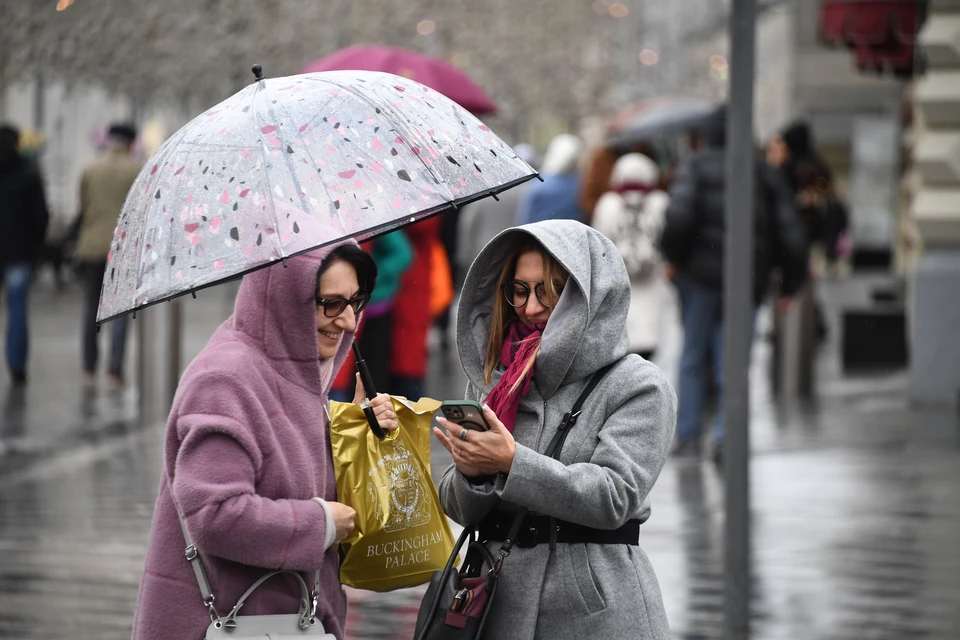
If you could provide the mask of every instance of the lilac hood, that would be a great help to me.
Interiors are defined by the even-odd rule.
[[[317,269],[333,247],[326,247],[245,276],[237,296],[234,314],[219,327],[207,345],[189,366],[181,379],[166,427],[164,464],[133,630],[134,640],[201,639],[210,622],[191,568],[184,556],[185,545],[173,501],[178,505],[206,567],[220,615],[225,615],[245,590],[268,570],[280,568],[301,571],[312,588],[312,571],[319,567],[323,578],[317,614],[327,631],[343,639],[347,600],[340,586],[337,547],[324,551],[326,523],[324,508],[311,498],[337,499],[326,408],[331,380],[350,349],[354,334],[346,333],[334,361],[317,361],[314,291]],[[277,577],[264,584],[244,606],[243,614],[296,613],[299,593],[292,579]]]

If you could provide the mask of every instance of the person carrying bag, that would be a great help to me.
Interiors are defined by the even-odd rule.
[[[484,404],[482,413],[487,429],[468,429],[438,416],[434,433],[454,459],[437,486],[446,515],[470,531],[460,542],[468,550],[464,568],[436,578],[437,585],[420,610],[423,640],[454,638],[512,640],[606,638],[669,639],[670,633],[655,572],[640,546],[640,527],[650,516],[649,494],[669,453],[676,419],[676,396],[661,370],[641,357],[627,354],[628,338],[625,324],[630,302],[630,278],[614,244],[599,232],[575,221],[554,220],[505,230],[485,247],[466,276],[458,311],[458,351],[468,383],[464,399]],[[484,588],[492,566],[496,590]]]
[[[355,511],[338,497],[327,412],[330,382],[350,351],[357,323],[376,283],[376,264],[355,242],[349,241],[305,253],[289,261],[245,274],[237,294],[234,312],[219,328],[181,377],[164,433],[164,462],[133,624],[132,640],[188,640],[255,637],[325,637],[344,639],[347,601],[340,580],[339,542],[355,529]],[[384,432],[393,433],[399,426],[389,397],[381,393],[368,403]],[[251,614],[272,619],[252,621]]]
[[[536,520],[528,517],[528,509],[522,508],[513,517],[507,529],[495,521],[464,529],[444,569],[434,575],[419,611],[414,639],[419,640],[465,640],[480,637],[492,602],[496,594],[497,579],[504,563],[523,531],[525,544],[533,540]],[[570,431],[579,417],[583,403],[612,365],[608,365],[596,373],[562,421],[546,452],[547,456],[556,460]],[[548,527],[543,531],[549,535],[551,545],[555,545],[561,529],[553,518],[549,518]],[[453,566],[463,547],[469,541],[466,560],[458,572]],[[487,542],[502,541],[496,560],[480,540]],[[639,523],[629,523],[627,536],[636,539],[639,534]],[[568,523],[564,533],[574,528]]]

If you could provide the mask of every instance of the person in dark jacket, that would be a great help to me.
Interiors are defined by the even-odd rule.
[[[796,205],[807,234],[808,243],[820,245],[828,261],[833,263],[838,256],[840,238],[848,230],[849,222],[846,208],[836,192],[830,167],[816,150],[809,124],[797,120],[772,138],[766,150],[767,163],[778,168],[796,200]]]
[[[42,181],[38,173],[19,153],[19,130],[7,124],[0,126],[0,265],[1,285],[6,288],[9,316],[6,345],[6,355],[11,377],[15,385],[26,384],[26,368],[28,353],[28,331],[27,304],[33,266],[43,246],[49,219]]]
[[[812,132],[806,122],[796,120],[772,138],[766,149],[767,163],[778,170],[789,187],[806,234],[806,238],[814,256],[822,256],[826,262],[824,267],[835,264],[840,256],[850,249],[847,234],[849,219],[846,207],[836,191],[829,166],[816,150]],[[828,332],[826,319],[822,307],[814,294],[814,315],[817,338],[824,340]],[[813,274],[818,272],[817,266],[821,261],[814,259],[812,266]]]
[[[725,221],[725,109],[720,109],[703,132],[703,145],[681,165],[671,189],[661,249],[680,295],[684,340],[680,371],[676,455],[699,456],[703,402],[706,384],[705,373],[707,358],[712,355],[716,388],[722,389],[722,321]],[[777,173],[758,161],[756,165],[755,186],[753,281],[742,283],[752,289],[755,310],[762,302],[773,272],[778,269],[781,279],[779,308],[787,307],[790,298],[802,285],[807,273],[807,251],[804,234],[787,188]],[[724,429],[722,408],[718,407],[714,423],[714,462],[721,464]]]

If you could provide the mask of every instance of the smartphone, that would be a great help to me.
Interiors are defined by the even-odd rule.
[[[465,428],[481,431],[485,431],[491,429],[483,415],[481,406],[478,402],[466,400],[457,400],[455,401],[446,401],[442,402],[439,410],[446,419]]]

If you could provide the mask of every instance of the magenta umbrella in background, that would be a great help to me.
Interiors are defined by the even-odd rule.
[[[357,45],[337,51],[307,66],[302,73],[344,70],[360,70],[385,72],[401,76],[425,85],[444,95],[475,115],[495,114],[498,108],[485,92],[464,73],[448,62],[411,50],[373,45]]]

